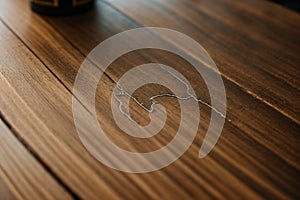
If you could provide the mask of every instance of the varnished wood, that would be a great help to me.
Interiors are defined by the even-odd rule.
[[[1,1],[0,16],[5,24],[0,26],[1,40],[0,78],[1,84],[0,110],[21,137],[75,196],[85,199],[109,198],[142,199],[174,199],[201,198],[236,199],[245,198],[249,199],[272,198],[291,199],[299,197],[299,103],[299,41],[297,36],[299,32],[299,15],[269,3],[253,2],[214,1],[220,6],[216,7],[210,1],[200,4],[194,1],[98,1],[94,11],[78,16],[60,18],[44,17],[31,13],[25,1],[17,0],[15,5],[9,1]],[[210,110],[201,106],[201,124],[196,140],[186,154],[173,164],[165,169],[147,174],[131,174],[121,173],[106,167],[92,158],[86,151],[79,140],[72,120],[71,103],[73,83],[81,62],[91,49],[106,38],[124,30],[142,26],[161,26],[178,30],[191,36],[204,46],[216,62],[223,76],[228,96],[228,116],[233,122],[226,124],[219,142],[211,154],[203,160],[197,159],[197,153],[209,122]],[[152,50],[135,52],[118,59],[106,73],[100,84],[97,96],[97,109],[99,120],[109,132],[109,137],[121,147],[133,151],[149,151],[165,145],[173,136],[176,126],[169,126],[161,136],[155,137],[148,141],[133,139],[122,134],[112,122],[109,103],[114,84],[110,79],[116,80],[129,69],[144,62],[162,62],[182,71],[188,77],[193,77],[192,83],[196,88],[197,95],[209,102],[208,92],[200,77],[195,77],[186,62],[165,52]],[[163,92],[163,88],[152,86],[137,91],[136,95],[147,104],[147,98],[157,92]],[[144,124],[148,121],[147,113],[132,103],[132,114]],[[176,100],[164,98],[159,101],[169,109],[179,108]],[[283,14],[282,19],[272,19],[272,12],[279,12]],[[250,21],[247,25],[243,22],[251,20],[251,15],[262,22]],[[280,36],[268,36],[269,30],[276,32]],[[170,116],[176,121],[177,112]],[[13,11],[20,14],[15,16],[10,15]],[[260,9],[254,9],[258,4]]]
[[[28,151],[17,139],[8,127],[4,123],[1,119],[0,122],[0,161],[1,159],[0,168],[0,173],[1,177],[0,182],[0,198],[4,200],[15,199],[62,199],[71,199],[71,195],[60,185],[56,181],[45,169]]]
[[[161,26],[180,31],[187,34],[201,43],[210,53],[222,72],[224,78],[233,81],[246,91],[255,97],[261,99],[274,108],[299,123],[299,109],[297,96],[299,96],[299,40],[300,28],[298,23],[300,19],[299,15],[291,11],[287,11],[276,5],[258,0],[249,3],[249,1],[205,1],[201,2],[193,1],[136,1],[108,0],[111,4],[124,13],[143,26]],[[281,18],[276,17],[281,11],[282,13]],[[262,6],[262,10],[258,9]]]

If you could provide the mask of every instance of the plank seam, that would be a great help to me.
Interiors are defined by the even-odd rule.
[[[3,121],[3,122],[11,132],[16,139],[24,146],[33,157],[35,159],[36,159],[39,164],[46,170],[63,189],[69,193],[74,200],[80,200],[81,198],[70,188],[60,179],[46,163],[42,160],[38,154],[34,152],[34,151],[30,146],[30,145],[26,143],[26,142],[20,135],[12,126],[2,113],[0,112],[0,120]]]
[[[246,93],[252,96],[253,98],[258,100],[262,102],[269,107],[270,107],[275,110],[282,115],[296,123],[300,125],[300,121],[284,111],[279,108],[271,103],[265,100],[261,97],[253,92],[248,90],[231,78],[223,74],[221,74],[222,77],[235,85],[239,87]],[[113,9],[115,10],[131,21],[136,25],[140,27],[144,27],[142,25],[122,11],[110,3],[104,0],[101,0],[101,2],[102,2],[109,6]],[[166,40],[163,38],[162,38],[162,39]],[[107,75],[106,72],[105,74]]]
[[[55,79],[57,79],[62,86],[71,94],[72,94],[77,101],[91,114],[91,112],[87,109],[85,105],[82,104],[82,103],[77,96],[75,96],[71,90],[65,85],[63,81],[59,79],[59,78],[45,63],[28,45],[18,36],[16,32],[10,28],[8,24],[0,18],[0,22],[2,22],[6,28],[8,28],[11,33],[27,48],[30,52],[34,56],[40,61],[43,66],[45,66],[48,71],[53,75]]]

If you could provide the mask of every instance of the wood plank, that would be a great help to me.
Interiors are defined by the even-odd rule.
[[[210,54],[215,61],[223,75],[223,77],[233,82],[255,97],[263,101],[288,117],[299,123],[300,115],[299,98],[296,98],[300,95],[299,86],[299,51],[300,17],[298,14],[266,1],[232,1],[219,0],[215,1],[145,1],[131,0],[125,2],[121,0],[106,0],[112,5],[138,23],[142,26],[158,26],[173,29],[184,33],[199,41]],[[280,12],[281,18],[275,18]]]
[[[17,139],[0,118],[0,188],[0,199],[47,199],[72,199],[69,193],[60,185],[54,179],[41,165],[28,151]]]
[[[71,187],[71,190],[76,190],[75,194],[91,199],[96,198],[99,193],[104,197],[116,198],[115,194],[110,192],[111,189],[103,183],[103,180],[96,175],[86,158],[93,160],[83,148],[77,137],[72,120],[71,111],[71,95],[52,75],[34,55],[14,36],[1,24],[0,30],[1,34],[1,60],[0,64],[1,72],[0,76],[1,104],[1,111],[4,116],[9,116],[8,120],[17,130],[32,149],[42,155],[42,159],[47,165],[51,163],[50,168]],[[43,84],[48,85],[46,89]],[[56,91],[59,95],[55,95]],[[97,164],[94,160],[94,164]]]
[[[139,26],[123,18],[116,12],[115,12],[104,3],[98,2],[97,12],[104,13],[101,21],[97,21],[94,13],[89,13],[83,16],[59,19],[49,17],[45,18],[54,26],[63,33],[64,36],[74,44],[81,51],[86,55],[87,55],[92,48],[102,40],[99,36],[104,38],[109,37],[108,33],[102,31],[105,30],[118,30],[115,32],[111,32],[111,35],[124,30],[124,27],[119,28],[119,24],[124,25],[126,23],[126,27],[133,28]],[[259,110],[252,109],[261,99],[255,100],[255,98],[250,98],[245,94],[245,100],[242,102],[234,102],[237,100],[242,101],[241,94],[237,95],[239,84],[237,86],[235,81],[225,79],[225,83],[228,83],[228,87],[227,94],[229,103],[228,106],[230,110],[229,114],[229,118],[244,119],[244,126],[251,126],[254,131],[250,134],[249,130],[242,126],[238,126],[250,135],[255,137],[255,131],[259,131],[269,138],[268,127],[263,126],[259,127],[257,125],[261,120],[269,122],[272,127],[276,127],[276,131],[282,129],[279,133],[288,134],[285,129],[280,128],[284,120],[287,125],[291,123],[289,119],[286,119],[274,110],[267,105],[263,106],[263,108]],[[137,56],[132,56],[129,58],[119,60],[123,67],[118,69],[118,63],[113,64],[113,67],[117,68],[115,71],[107,70],[108,75],[116,80],[130,68],[139,64],[143,63],[143,59],[138,60]],[[178,71],[185,66],[180,61],[167,63],[169,55],[165,55],[165,54],[157,59],[145,56],[150,53],[149,52],[137,54],[140,56],[145,57],[148,62],[157,62],[161,61],[174,66]],[[271,148],[275,150],[280,143],[282,146],[282,139],[278,138],[277,142]],[[237,110],[242,107],[246,111],[248,116],[247,118],[243,112],[239,113]],[[202,92],[200,96],[207,100],[207,92]],[[206,88],[196,85],[200,91],[204,91]],[[130,66],[127,66],[126,61],[130,60]],[[258,118],[257,114],[258,112],[262,114]],[[169,60],[173,60],[177,58],[171,57]],[[293,123],[296,129],[298,125]],[[85,24],[84,20],[90,22]],[[280,118],[275,119],[274,115]],[[271,115],[269,110],[273,110]],[[77,21],[82,23],[73,23]],[[180,64],[176,66],[176,62]],[[262,138],[256,139],[260,141]]]
[[[37,154],[41,155],[44,161],[63,182],[68,185],[75,194],[82,198],[96,199],[100,196],[112,199],[121,197],[124,198],[150,198],[154,199],[160,196],[167,198],[171,198],[174,194],[179,198],[187,198],[192,194],[188,194],[177,182],[173,183],[173,177],[161,172],[157,172],[153,175],[145,174],[146,175],[123,174],[108,168],[93,159],[84,149],[78,138],[72,119],[71,108],[71,95],[33,55],[26,48],[5,30],[1,30],[3,37],[1,48],[3,53],[1,59],[1,91],[6,98],[1,98],[1,110],[11,123]],[[207,196],[206,191],[200,188],[195,192],[199,195]],[[71,67],[78,68],[77,64],[81,56],[72,59],[77,61],[71,65]],[[172,169],[173,175],[177,176],[177,170]],[[69,51],[73,56],[76,51]],[[159,194],[164,190],[170,192]],[[61,43],[62,47],[68,43]],[[108,78],[107,85],[111,83]],[[192,185],[193,188],[197,187]]]
[[[125,29],[119,27],[120,23],[123,27],[125,23],[130,23],[125,26],[128,28],[134,28],[139,26],[131,22],[126,19],[119,17],[119,13],[113,11],[103,3],[99,3],[97,8],[100,13],[103,13],[101,20],[97,21],[93,14],[88,14],[83,17],[58,19],[47,17],[46,19],[54,26],[63,33],[67,39],[71,41],[79,49],[86,55],[101,39],[99,35],[104,38],[110,36],[102,30],[119,30],[110,34],[112,35]],[[271,138],[267,127],[264,124],[258,125],[260,122],[268,119],[270,126],[279,128],[283,124],[290,125],[290,120],[286,120],[284,116],[276,119],[272,116],[281,116],[273,110],[267,106],[261,106],[264,107],[260,109],[256,106],[247,108],[238,114],[237,113],[238,108],[245,107],[246,104],[249,104],[249,96],[247,96],[243,102],[238,102],[241,104],[232,106],[237,103],[230,101],[231,106],[235,108],[230,109],[231,113],[229,115],[233,114],[237,116],[236,119],[244,119],[245,124],[238,127],[256,139],[259,143],[265,140],[264,145],[270,146],[271,151],[276,150],[278,145],[282,146],[282,139],[278,139],[276,143],[273,138],[271,143],[266,141]],[[108,70],[108,75],[116,79],[131,67],[143,63],[141,62],[132,63],[132,60],[137,59],[136,57],[127,58],[127,60],[131,60],[130,67],[126,66],[126,59],[119,62],[122,63],[122,69],[118,68],[118,71],[112,72]],[[240,101],[241,94],[235,89],[233,93],[229,92],[229,99],[239,99]],[[291,130],[286,133],[286,128],[281,130],[280,133],[290,135],[290,133],[294,132],[294,137],[299,128],[297,124],[294,124],[295,131]],[[255,131],[258,131],[268,138],[270,138],[266,140],[262,138],[256,138]],[[236,88],[232,83],[228,83],[230,89]],[[292,165],[299,169],[296,159]],[[249,131],[244,125],[248,126],[252,126],[253,130]],[[286,154],[279,156],[288,162],[286,158]],[[252,116],[245,118],[245,112],[245,110],[247,114]],[[258,116],[257,118],[257,113],[265,113]],[[152,63],[158,60],[152,59]],[[292,157],[297,158],[296,153]],[[232,82],[231,78],[230,80],[225,82]],[[276,125],[277,121],[281,125]],[[85,21],[89,21],[88,23],[84,23]],[[166,57],[167,56],[162,56],[159,58]],[[117,63],[114,67],[118,67]],[[294,81],[297,81],[294,76]],[[80,23],[73,23],[75,22],[82,22]],[[248,93],[254,94],[249,91]],[[75,30],[81,30],[76,32]],[[257,103],[253,103],[254,106]]]
[[[119,16],[118,12],[113,12],[108,6],[102,3],[98,3],[99,5],[97,8],[99,13],[105,13],[105,14],[101,19],[101,21],[97,21],[93,14],[90,13],[82,17],[82,16],[60,19],[52,18],[50,17],[46,18],[50,23],[63,33],[68,40],[69,40],[86,55],[93,47],[101,41],[99,35],[104,38],[109,37],[109,34],[103,32],[103,30],[119,30],[116,32],[112,32],[111,35],[112,35],[118,32],[124,31],[124,27],[119,28],[119,24],[124,25],[126,23],[128,27],[133,28],[138,26]],[[131,62],[130,66],[126,66],[126,59],[122,59],[122,68],[112,72],[108,70],[107,72],[109,76],[116,80],[125,72],[133,66],[143,63],[140,61],[132,64],[132,60],[136,59],[136,57],[131,57]],[[229,101],[229,105],[230,112],[228,116],[232,118],[231,114],[235,115],[236,110],[240,107],[245,107],[245,105],[250,104],[255,105],[255,101],[251,103],[246,102],[238,106],[237,107],[236,102],[232,102],[236,99],[240,99],[240,97],[234,94],[230,93],[227,94]],[[258,111],[253,109],[249,108],[249,113],[246,114],[253,117],[250,118],[255,118]],[[256,94],[249,90],[245,92],[250,94],[251,96],[255,95],[254,96],[265,103],[265,99],[259,98]],[[260,111],[264,113],[266,118],[262,117],[265,120],[272,118],[270,114],[264,111]],[[228,81],[226,77],[226,82],[230,82],[237,85],[239,88],[240,84],[230,78]],[[251,122],[247,121],[248,124],[252,124],[254,131],[257,127],[256,124],[260,122]],[[277,149],[278,144],[282,143],[280,138],[272,148],[273,149]],[[200,96],[207,100],[207,92],[202,92]],[[148,60],[154,62],[161,61],[164,59],[153,59],[147,58]],[[236,117],[240,119],[245,117],[245,113],[240,113],[238,117]],[[277,126],[274,119],[271,123],[272,125]],[[180,63],[177,69],[182,67],[182,62],[178,62]],[[206,89],[201,87],[199,90],[203,91]],[[268,103],[265,109],[270,109]],[[89,21],[89,23],[84,23],[83,20]],[[168,58],[165,54],[162,58]],[[283,128],[281,132],[286,132]],[[118,68],[117,64],[113,67]],[[82,23],[73,23],[77,21]],[[263,130],[259,132],[264,132],[267,130]],[[142,57],[145,57],[146,52]],[[108,14],[113,13],[112,16]],[[173,62],[172,65],[177,64]],[[267,127],[260,127],[264,129]],[[230,92],[231,88],[227,91]],[[270,108],[273,108],[272,104]],[[232,105],[234,107],[230,109]],[[106,15],[105,11],[108,13]],[[175,58],[171,58],[171,60]],[[74,31],[79,30],[81,31]]]
[[[107,168],[93,160],[90,155],[85,152],[76,136],[71,114],[71,95],[29,52],[30,57],[34,62],[7,55],[10,59],[5,59],[13,69],[1,68],[2,78],[2,93],[11,98],[0,100],[3,112],[24,138],[64,182],[82,198],[95,198],[104,193],[110,197],[114,195],[126,198],[189,198],[202,196],[204,198],[239,198],[247,194],[248,199],[268,197],[290,198],[299,196],[297,190],[299,167],[299,162],[297,158],[299,142],[298,137],[299,127],[296,123],[247,93],[229,80],[225,82],[226,87],[230,88],[228,96],[233,100],[229,102],[229,113],[233,122],[225,126],[222,137],[214,151],[204,160],[195,160],[202,138],[198,136],[195,143],[183,157],[171,166],[155,173],[138,175],[120,173]],[[30,13],[25,3],[20,1],[18,5],[7,2],[1,2],[2,7],[0,14],[3,19],[60,80],[71,91],[74,79],[80,64],[84,57],[76,48],[83,52],[87,52],[100,41],[128,27],[135,27],[136,25],[105,4],[99,2],[97,7],[103,16],[99,22],[97,12],[89,16],[90,24],[84,24],[82,31],[87,38],[73,32],[70,27],[75,25],[69,22],[75,19],[65,18],[62,23],[69,34],[60,35],[56,30],[63,30],[58,27],[61,19],[54,19],[57,28],[52,27],[40,17]],[[124,139],[123,147],[135,151],[144,148],[154,148],[167,142],[169,137],[165,138],[156,138],[152,141],[156,144],[133,141],[119,136],[115,126],[111,124],[110,116],[105,116],[104,121],[111,130],[111,138],[118,143]],[[97,107],[100,114],[107,111],[109,96],[114,86],[108,78],[104,77],[103,83],[107,88],[97,100],[104,105]],[[125,65],[124,71],[117,72],[113,70],[107,72],[115,79],[127,69],[145,60],[138,59],[131,56],[118,61]],[[204,133],[207,127],[210,111],[203,108],[202,124],[198,133]],[[10,17],[9,13],[14,10],[20,13],[19,17]],[[173,107],[177,103],[168,100],[164,105]],[[27,63],[26,66],[20,66],[10,60]],[[72,34],[82,39],[75,43]],[[76,20],[84,22],[83,16],[77,16]],[[67,38],[75,44],[76,49],[65,39]],[[141,109],[134,107],[133,112],[137,113]],[[158,88],[150,88],[149,92],[155,92]],[[31,135],[21,133],[28,129]],[[86,176],[93,184],[86,183]],[[105,193],[106,188],[111,189],[109,194]],[[48,87],[41,86],[41,83],[47,83]],[[282,168],[288,173],[282,174]],[[277,133],[270,136],[270,126],[272,133]],[[40,132],[46,133],[41,137]],[[78,172],[77,168],[84,169]],[[7,46],[12,45],[7,41]],[[138,53],[139,56],[146,53]],[[206,96],[205,91],[201,95]]]

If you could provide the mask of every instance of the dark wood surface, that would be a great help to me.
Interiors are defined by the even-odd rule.
[[[271,2],[259,0],[247,1],[220,0],[206,1],[176,0],[151,0],[147,1],[129,0],[98,0],[93,10],[78,16],[66,17],[41,16],[31,12],[26,0],[0,0],[0,112],[1,116],[0,127],[0,199],[205,199],[300,199],[300,163],[299,159],[300,147],[300,78],[300,15]],[[72,111],[72,90],[76,75],[81,63],[90,51],[102,41],[122,31],[143,26],[167,27],[189,35],[203,46],[215,61],[221,73],[227,93],[227,114],[231,122],[226,121],[221,137],[212,152],[203,159],[198,159],[197,155],[209,123],[211,110],[200,104],[201,121],[197,136],[193,144],[181,158],[171,165],[156,172],[141,174],[123,173],[109,168],[94,159],[84,148],[78,137],[73,120]],[[114,62],[101,80],[96,96],[98,117],[104,128],[109,131],[109,138],[122,148],[132,151],[143,152],[154,150],[165,145],[175,136],[177,125],[169,125],[158,135],[146,141],[129,137],[122,133],[112,121],[110,106],[111,94],[115,86],[113,80],[117,80],[127,71],[133,67],[148,62],[159,62],[173,67],[188,77],[192,77],[191,83],[197,95],[206,101],[210,101],[208,91],[201,78],[195,75],[187,62],[169,53],[157,50],[141,50],[123,56]],[[154,85],[137,90],[135,95],[147,105],[149,97],[162,92],[164,88]],[[163,98],[159,100],[168,110],[172,110],[171,120],[178,121],[179,104],[176,99]],[[144,124],[149,121],[147,113],[136,104],[130,106],[133,118]]]

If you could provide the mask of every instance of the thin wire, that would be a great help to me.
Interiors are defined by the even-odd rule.
[[[155,110],[153,106],[158,103],[155,99],[163,97],[172,97],[182,101],[186,100],[193,99],[199,103],[208,107],[216,113],[218,114],[229,122],[231,122],[231,120],[227,118],[225,114],[224,114],[214,107],[212,106],[208,103],[202,100],[197,98],[197,97],[190,93],[190,88],[186,82],[185,82],[173,73],[163,68],[162,68],[159,63],[160,68],[168,73],[179,81],[183,84],[185,85],[186,89],[187,96],[178,96],[173,94],[167,93],[155,95],[150,97],[149,99],[151,103],[150,108],[145,107],[143,103],[141,102],[135,97],[131,95],[125,90],[123,89],[119,83],[114,80],[115,84],[119,91],[114,94],[114,98],[118,101],[119,105],[120,106],[118,106],[122,114],[124,114],[129,120],[134,121],[131,117],[129,113],[126,111],[122,102],[119,97],[122,96],[126,96],[133,100],[138,105],[148,112],[151,113]]]

